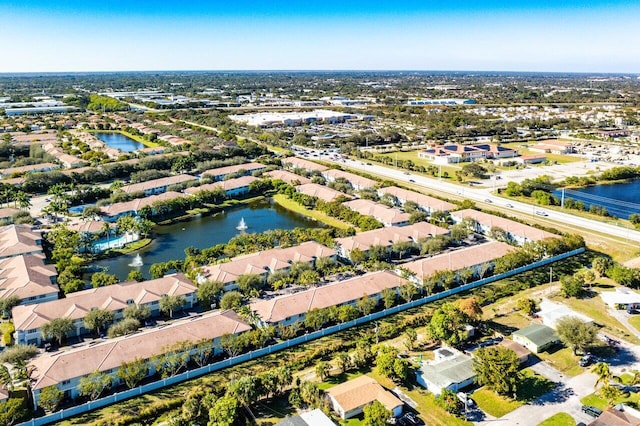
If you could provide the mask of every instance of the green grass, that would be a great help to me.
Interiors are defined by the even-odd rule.
[[[564,374],[564,375],[572,377],[582,373],[583,369],[577,364],[579,357],[573,354],[572,350],[568,348],[561,348],[563,349],[558,349],[552,352],[543,352],[536,355],[542,359],[547,361],[556,369]]]
[[[524,404],[524,402],[503,397],[484,387],[477,390],[472,394],[472,398],[476,403],[480,409],[492,416],[499,418],[518,408]]]
[[[449,178],[453,178],[456,171],[461,170],[461,167],[453,165],[442,165],[442,166],[435,164],[429,160],[418,157],[419,150],[412,151],[399,151],[387,154],[381,154],[395,161],[396,157],[399,160],[411,160],[415,164],[424,166],[425,168],[431,166],[440,167],[443,175],[445,171],[449,174]]]
[[[495,417],[501,417],[518,408],[528,402],[532,401],[550,391],[555,387],[554,383],[534,373],[529,369],[525,369],[521,371],[523,378],[518,388],[515,399],[501,396],[485,387],[480,388],[471,395],[473,399],[483,411]]]
[[[128,254],[144,247],[151,243],[153,241],[149,238],[144,238],[146,239],[141,239],[128,244],[124,247],[120,249],[112,249],[107,252],[107,255],[111,256]]]
[[[560,164],[570,163],[574,162],[583,161],[583,159],[575,156],[571,156],[558,154],[546,153],[542,153],[529,150],[531,149],[521,147],[522,145],[533,146],[537,144],[535,140],[528,143],[518,142],[505,143],[500,145],[507,147],[517,150],[521,156],[534,155],[545,155],[546,159],[550,161],[555,161]]]
[[[628,319],[629,323],[638,330],[640,330],[640,316],[633,316]]]
[[[570,415],[566,413],[562,412],[554,415],[550,417],[542,422],[537,425],[539,426],[575,426],[576,422],[574,418]]]
[[[638,339],[627,331],[625,326],[616,319],[607,313],[603,301],[599,297],[583,298],[578,299],[574,298],[563,298],[557,297],[552,299],[559,302],[580,313],[582,313],[594,320],[594,322],[604,327],[613,334],[635,344],[640,343]]]
[[[594,393],[584,397],[580,400],[583,405],[588,405],[604,410],[606,409],[608,405],[605,399],[601,398],[601,397]]]
[[[353,226],[338,219],[332,217],[322,212],[315,210],[310,210],[298,203],[288,198],[283,194],[277,194],[273,196],[273,200],[285,209],[307,216],[333,227],[341,229],[346,229]]]
[[[604,398],[600,397],[597,393],[593,393],[582,398],[580,402],[584,405],[590,405],[603,410],[606,410],[609,406],[608,402]],[[614,405],[622,403],[628,404],[632,406],[636,406],[640,401],[640,393],[623,393],[621,397],[614,401]]]

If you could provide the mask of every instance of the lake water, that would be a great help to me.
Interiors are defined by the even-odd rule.
[[[124,152],[130,152],[145,148],[145,146],[141,143],[136,141],[126,136],[119,133],[94,133],[95,136],[102,141],[107,145],[112,148],[118,149]]]
[[[582,201],[587,205],[587,210],[591,204],[607,207],[608,212],[612,215],[621,218],[627,219],[631,213],[640,213],[640,180],[635,180],[630,182],[624,183],[605,185],[597,185],[584,188],[568,190],[565,191],[565,198],[570,198]],[[554,193],[559,199],[561,195],[561,191],[555,191]]]
[[[185,256],[184,250],[188,247],[194,247],[202,249],[226,242],[242,232],[235,229],[243,218],[249,228],[244,232],[251,233],[258,233],[273,229],[292,229],[298,227],[311,228],[321,226],[318,222],[300,215],[291,212],[272,202],[264,200],[249,205],[229,210],[212,216],[199,217],[169,225],[155,227],[153,236],[154,240],[151,244],[132,254],[102,260],[93,263],[92,267],[103,268],[108,268],[108,272],[117,276],[123,282],[131,269],[139,269],[146,278],[150,278],[149,268],[152,264],[177,259],[183,260]],[[143,265],[139,267],[130,266],[137,254],[140,255]]]

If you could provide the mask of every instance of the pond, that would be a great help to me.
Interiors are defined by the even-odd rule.
[[[102,141],[107,145],[112,148],[118,149],[124,152],[130,152],[145,148],[145,146],[141,143],[136,141],[124,135],[119,133],[110,132],[108,133],[100,132],[98,133],[94,133],[95,136]]]
[[[570,198],[584,202],[587,210],[591,204],[605,207],[610,214],[620,218],[628,219],[629,215],[635,213],[640,213],[640,180],[634,180],[634,181],[622,183],[597,185],[578,189],[565,189],[565,199]],[[561,196],[561,191],[560,190],[553,192],[559,199]]]
[[[194,247],[202,249],[226,242],[242,232],[257,233],[273,229],[292,229],[298,227],[310,228],[323,226],[314,220],[291,212],[268,200],[263,200],[210,216],[198,217],[168,225],[156,226],[152,236],[154,240],[151,244],[132,254],[102,260],[95,262],[91,265],[93,270],[106,269],[109,273],[117,275],[121,282],[125,280],[130,270],[137,269],[141,271],[146,278],[150,278],[149,268],[152,264],[176,259],[183,260],[185,256],[184,250],[189,247]],[[245,231],[237,230],[243,220],[247,227]],[[134,267],[137,261],[142,264]]]

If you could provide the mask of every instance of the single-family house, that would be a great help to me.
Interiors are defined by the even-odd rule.
[[[532,352],[522,345],[510,339],[503,339],[499,344],[499,346],[503,346],[507,349],[512,350],[516,355],[519,361],[519,365],[525,365],[529,360],[531,353]]]
[[[337,385],[327,390],[326,394],[333,410],[338,413],[342,419],[348,419],[356,416],[362,413],[365,406],[376,401],[380,402],[385,408],[391,412],[393,417],[398,417],[402,415],[403,406],[403,402],[390,392],[385,389],[374,379],[368,376],[364,375],[359,377]]]
[[[563,319],[570,317],[576,318],[584,322],[591,323],[594,321],[587,316],[579,313],[562,304],[553,302],[547,299],[543,299],[540,304],[540,309],[537,313],[538,317],[541,319],[543,324],[555,330],[559,322]]]
[[[616,287],[614,291],[604,291],[599,294],[605,304],[614,309],[640,309],[640,294],[637,293],[626,287]]]
[[[550,327],[540,324],[533,324],[522,329],[515,331],[512,336],[513,341],[523,346],[534,353],[539,353],[544,351],[556,344],[560,342],[559,338],[554,330]]]
[[[472,384],[476,376],[473,366],[473,362],[471,357],[451,348],[442,348],[437,351],[435,362],[423,362],[422,367],[416,371],[416,382],[437,396],[441,393],[444,388],[456,392]]]
[[[317,408],[313,410],[293,416],[287,417],[274,425],[276,426],[336,426],[336,424],[321,410]]]
[[[640,411],[624,404],[618,404],[617,406],[606,409],[595,419],[586,426],[640,426]]]

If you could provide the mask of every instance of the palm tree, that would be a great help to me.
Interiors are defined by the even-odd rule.
[[[15,197],[15,201],[19,208],[23,210],[27,210],[31,205],[31,198],[26,192],[22,191],[18,191]]]
[[[609,364],[602,362],[597,362],[591,370],[591,372],[595,373],[598,377],[594,385],[596,389],[600,384],[607,385],[614,378],[613,374],[610,370]]]

